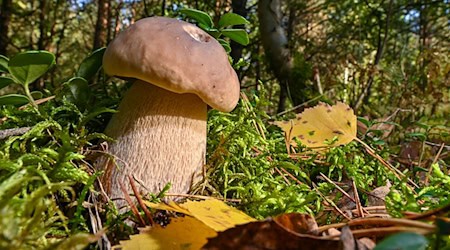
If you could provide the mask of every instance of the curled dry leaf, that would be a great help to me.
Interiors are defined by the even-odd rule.
[[[278,216],[273,219],[276,223],[287,231],[302,234],[307,234],[318,235],[318,226],[314,218],[307,214],[293,213],[289,213],[287,214],[283,214]]]
[[[320,148],[347,144],[356,138],[357,128],[357,119],[352,109],[347,105],[339,101],[336,105],[331,106],[325,103],[321,103],[315,107],[306,109],[305,111],[297,115],[297,117],[288,121],[280,121],[273,123],[280,127],[285,133],[286,142],[292,143],[293,138],[298,138],[305,146],[312,148]]]
[[[305,234],[300,234],[287,231],[272,219],[270,219],[263,221],[259,221],[237,226],[235,227],[219,233],[217,237],[208,240],[208,243],[201,249],[208,250],[233,249],[253,249],[251,250],[262,249],[268,250],[283,249],[287,250],[292,249],[313,249],[318,250],[339,249],[339,241],[332,239],[329,240],[320,238],[321,237]]]

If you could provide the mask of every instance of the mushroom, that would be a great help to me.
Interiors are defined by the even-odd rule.
[[[205,162],[206,148],[206,135],[207,105],[220,111],[229,112],[236,106],[239,98],[240,88],[238,77],[229,62],[227,54],[217,40],[196,26],[180,20],[163,17],[152,17],[139,20],[118,35],[108,46],[103,57],[103,68],[107,75],[136,79],[120,103],[118,113],[114,114],[105,131],[107,135],[116,140],[109,146],[109,152],[118,158],[116,164],[104,163],[105,173],[102,179],[103,185],[111,198],[122,198],[123,194],[120,188],[120,183],[128,183],[128,175],[132,175],[151,192],[159,192],[169,181],[172,185],[170,191],[176,193],[188,193],[193,183],[199,180]]]

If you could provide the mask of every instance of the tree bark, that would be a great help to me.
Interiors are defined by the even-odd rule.
[[[46,17],[48,4],[47,0],[41,0],[39,6],[40,11],[39,14],[39,34],[40,32],[38,43],[38,49],[41,50],[46,50],[47,30],[47,21]]]
[[[109,23],[109,14],[108,16],[110,5],[110,0],[98,0],[98,7],[97,18],[94,37],[93,50],[103,47],[106,45]]]
[[[7,51],[7,47],[9,44],[9,38],[8,33],[9,29],[9,25],[11,17],[12,4],[12,0],[3,0],[2,3],[0,11],[0,55],[6,55]]]
[[[233,13],[240,15],[244,17],[247,17],[248,13],[248,11],[246,7],[247,1],[248,0],[233,0],[231,3]],[[231,50],[230,55],[233,60],[234,63],[239,61],[238,60],[242,57],[243,47],[242,45],[233,41],[230,42]],[[236,25],[232,28],[242,29],[245,29],[245,25]],[[242,79],[242,71],[240,70],[235,70],[238,75],[239,79]]]
[[[386,20],[384,24],[384,32],[383,29],[383,24],[380,16],[378,16],[379,27],[377,45],[377,50],[374,61],[371,71],[380,63],[384,50],[385,45],[386,45],[391,25],[392,12],[393,8],[393,0],[390,0],[388,5],[387,10]],[[358,98],[354,106],[354,110],[358,110],[364,103],[368,103],[374,79],[374,73],[369,73],[369,77],[366,85],[362,92]],[[383,36],[382,34],[383,31]]]
[[[272,70],[275,76],[278,80],[280,84],[280,95],[277,113],[285,110],[285,104],[288,94],[288,84],[293,64],[290,52],[288,48],[288,42],[287,37],[281,23],[281,5],[280,0],[260,0],[258,4],[258,9],[259,27],[261,35],[262,44]]]

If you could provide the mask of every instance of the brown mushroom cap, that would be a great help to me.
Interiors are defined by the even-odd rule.
[[[148,17],[140,20],[119,34],[108,46],[103,57],[103,67],[106,73],[110,75],[136,78],[153,84],[176,93],[190,93],[197,94],[205,103],[218,110],[226,112],[232,111],[238,102],[240,87],[238,77],[228,61],[228,57],[224,49],[217,40],[193,24],[171,18],[161,17]]]

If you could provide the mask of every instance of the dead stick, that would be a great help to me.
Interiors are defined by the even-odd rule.
[[[122,191],[124,195],[124,197],[127,202],[130,206],[131,209],[133,213],[139,221],[142,227],[146,226],[145,225],[145,222],[139,213],[138,209],[136,207],[133,203],[130,196],[129,195],[126,189],[121,181],[119,181],[119,184]]]
[[[340,208],[336,206],[333,201],[330,200],[317,189],[317,185],[313,183],[312,182],[315,191],[325,200],[340,214],[348,220],[350,221],[352,219],[346,215],[343,211],[339,209]]]
[[[449,204],[445,206],[440,208],[429,211],[424,213],[407,216],[408,219],[414,220],[418,220],[427,218],[433,216],[437,214],[445,213],[450,211],[450,204]]]
[[[423,235],[433,233],[434,230],[430,230],[418,228],[407,227],[403,227],[393,226],[395,227],[382,228],[378,228],[362,229],[352,230],[352,234],[357,238],[365,237],[382,236],[390,235],[391,234],[401,232],[415,232]],[[324,236],[320,238],[322,239],[334,239],[339,237],[341,235],[331,235],[329,236]]]
[[[354,193],[356,206],[360,217],[364,218],[364,214],[363,212],[361,203],[359,197],[358,191],[356,187],[356,185],[353,179],[352,181],[352,185]]]
[[[431,174],[433,168],[432,166],[436,163],[440,156],[445,145],[445,143],[442,143],[439,150],[434,158],[432,163],[429,168],[428,173],[425,178],[425,182],[424,180],[425,186],[427,186],[429,181],[429,177]]]
[[[151,212],[148,210],[141,197],[136,187],[133,179],[130,174],[129,176],[128,174],[128,178],[133,191],[137,200],[139,204],[143,210],[146,216],[149,221],[151,226],[155,225],[154,224],[154,223]]]
[[[19,128],[14,128],[2,130],[0,130],[0,140],[6,139],[7,138],[11,136],[22,135],[28,132],[31,128],[32,127],[23,127]]]

